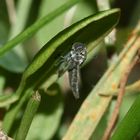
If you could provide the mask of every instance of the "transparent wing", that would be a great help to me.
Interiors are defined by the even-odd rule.
[[[80,76],[79,69],[80,69],[79,65],[76,65],[74,68],[68,71],[69,73],[69,81],[73,94],[76,99],[80,98],[79,97],[79,80]]]
[[[58,77],[62,76],[69,68],[71,64],[71,62],[69,56],[70,55],[69,52],[66,56],[62,57],[61,58],[60,64],[58,70]]]
[[[62,76],[68,69],[69,66],[67,62],[63,61],[65,62],[61,63],[60,67],[59,65],[58,73],[58,77]]]

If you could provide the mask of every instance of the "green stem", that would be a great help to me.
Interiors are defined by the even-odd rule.
[[[39,93],[37,92],[36,92],[29,101],[27,105],[26,109],[24,113],[24,115],[22,119],[21,123],[16,136],[15,140],[25,140],[29,129],[33,119],[39,106],[41,99],[41,97]]]
[[[9,105],[13,103],[19,99],[19,96],[18,96],[14,94],[9,94],[11,95],[7,94],[9,95],[1,95],[0,98],[0,107],[4,107]]]
[[[10,129],[11,129],[12,125],[13,124],[16,117],[16,113],[17,115],[20,109],[28,98],[31,96],[32,92],[31,90],[27,90],[29,91],[25,91],[25,92],[21,98],[21,99],[16,102],[13,104],[12,105],[9,110],[6,114],[5,118],[4,116],[3,126],[2,126],[4,131],[7,133],[9,133]]]
[[[51,21],[58,16],[67,10],[80,1],[81,0],[69,0],[68,2],[64,4],[54,11],[47,15],[41,19],[37,21],[31,26],[29,27],[24,31],[20,33],[14,38],[7,43],[2,47],[0,49],[0,56],[7,52],[8,51],[13,48],[18,44],[24,41],[30,37],[34,34],[47,23]]]
[[[111,140],[133,140],[136,135],[137,135],[140,130],[140,96],[138,96],[138,97],[133,104],[124,118],[120,123],[117,128],[112,137]]]

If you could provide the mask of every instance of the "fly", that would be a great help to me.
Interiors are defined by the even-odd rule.
[[[71,51],[63,57],[62,56],[62,61],[58,70],[58,76],[60,77],[64,72],[68,71],[69,75],[69,80],[70,86],[72,90],[74,96],[77,100],[79,97],[79,82],[78,82],[80,78],[80,65],[85,61],[87,54],[86,48],[84,44],[82,43],[77,42],[73,44],[72,47]]]

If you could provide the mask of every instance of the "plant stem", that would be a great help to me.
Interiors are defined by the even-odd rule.
[[[140,80],[137,81],[130,85],[126,86],[125,91],[127,93],[133,93],[140,92]],[[100,96],[118,96],[119,88],[109,91],[107,92],[109,93],[99,93]]]
[[[0,98],[0,107],[5,107],[15,102],[19,99],[19,96],[18,96],[14,94],[9,94],[11,95],[7,94],[9,95],[1,95]]]
[[[41,97],[39,93],[37,91],[31,98],[28,103],[26,109],[24,113],[24,115],[22,119],[21,123],[16,136],[15,140],[25,140],[29,129],[33,119],[39,106],[41,99]]]
[[[13,104],[12,105],[11,109],[7,112],[5,118],[4,116],[3,126],[2,124],[3,130],[7,133],[9,133],[10,129],[11,129],[12,125],[14,122],[16,115],[27,99],[31,96],[32,92],[31,90],[27,90],[29,91],[25,91],[25,92],[21,98],[21,99],[16,102]]]

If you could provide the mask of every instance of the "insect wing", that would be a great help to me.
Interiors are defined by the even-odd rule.
[[[68,71],[69,73],[69,81],[73,94],[76,99],[80,98],[79,97],[79,81],[80,75],[79,70],[80,68],[78,64],[76,67]]]
[[[71,64],[69,58],[69,54],[66,55],[66,56],[61,59],[61,63],[58,70],[58,77],[62,76],[69,68]]]
[[[58,77],[60,77],[66,72],[68,68],[68,64],[65,62],[61,63],[61,65],[59,66],[58,73]]]

